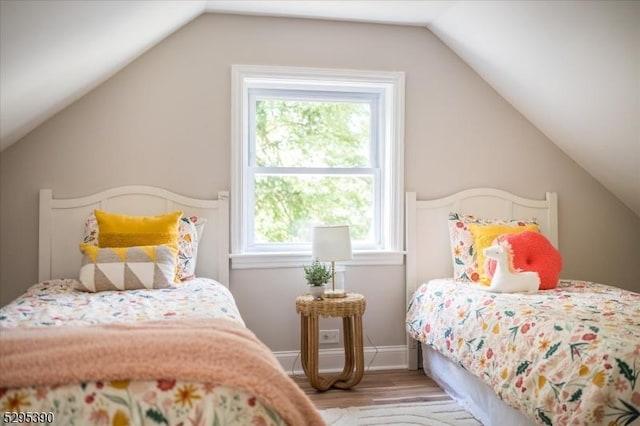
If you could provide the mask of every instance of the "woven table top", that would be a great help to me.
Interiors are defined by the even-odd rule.
[[[304,295],[296,298],[296,312],[306,316],[315,315],[338,317],[346,317],[358,315],[363,315],[366,307],[366,299],[363,295],[355,293],[347,293],[347,296],[342,298],[325,298],[321,300],[316,300],[310,295]]]

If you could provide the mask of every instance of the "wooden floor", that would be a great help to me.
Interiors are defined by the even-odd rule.
[[[421,370],[388,370],[386,371],[374,371],[365,373],[361,382],[356,386],[349,390],[332,389],[325,392],[320,392],[311,387],[305,375],[293,376],[294,380],[311,399],[318,409],[332,408],[337,407],[343,408],[347,407],[422,401],[435,401],[452,399]]]

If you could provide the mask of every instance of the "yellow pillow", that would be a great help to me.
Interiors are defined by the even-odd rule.
[[[167,244],[177,244],[179,237],[179,220],[182,216],[182,212],[178,211],[168,214],[153,216],[135,216],[116,214],[99,210],[95,210],[95,214],[98,225],[99,234],[98,243],[99,247],[124,247],[158,245]]]
[[[484,264],[485,258],[483,252],[484,249],[491,246],[496,237],[505,234],[517,234],[526,231],[540,232],[537,224],[529,224],[522,226],[494,225],[488,225],[468,224],[473,237],[476,250],[478,267],[478,272],[480,276],[480,282],[489,285],[491,280],[485,275]]]

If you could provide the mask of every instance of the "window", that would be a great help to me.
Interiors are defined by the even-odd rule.
[[[232,78],[232,253],[234,267],[282,266],[299,264],[301,259],[308,260],[313,224],[350,224],[355,261],[401,263],[402,238],[403,172],[402,164],[403,128],[402,114],[404,77],[402,73],[346,71],[235,65],[233,69]]]

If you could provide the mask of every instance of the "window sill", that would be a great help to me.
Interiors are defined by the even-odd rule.
[[[287,268],[299,268],[311,262],[311,253],[253,253],[231,254],[231,269],[256,269]],[[368,266],[375,265],[402,265],[404,262],[405,251],[358,251],[353,253],[353,260],[345,261],[338,262],[342,265]]]

